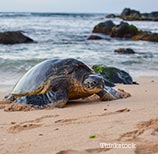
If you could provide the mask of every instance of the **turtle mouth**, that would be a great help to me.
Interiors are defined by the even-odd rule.
[[[104,88],[104,84],[102,84],[97,87],[98,88],[103,89]]]
[[[104,88],[104,84],[100,83],[95,83],[97,84],[93,86],[92,89],[96,89],[100,90]]]
[[[97,85],[90,84],[86,84],[85,86],[87,91],[91,92],[89,91],[96,93],[100,91],[104,88],[104,85],[102,84],[95,84]]]

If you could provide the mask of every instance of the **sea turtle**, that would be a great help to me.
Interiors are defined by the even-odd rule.
[[[94,73],[92,69],[90,69],[87,65],[80,61],[76,59],[70,58],[65,59],[53,59],[44,61],[38,64],[31,69],[20,79],[6,99],[8,99],[15,103],[22,103],[44,108],[48,106],[55,107],[64,107],[69,100],[87,97],[93,94],[96,94],[100,96],[101,100],[111,100],[124,97],[124,93],[119,92],[111,88],[114,84],[105,79],[102,75]]]

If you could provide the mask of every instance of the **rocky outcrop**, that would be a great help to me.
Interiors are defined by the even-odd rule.
[[[122,12],[120,16],[123,17],[131,17],[136,18],[136,19],[141,17],[141,13],[139,11],[128,8],[125,8]]]
[[[138,11],[133,9],[127,8],[125,8],[120,15],[112,14],[107,15],[106,18],[113,18],[118,17],[124,20],[130,20],[128,21],[139,20],[154,21],[158,21],[158,12],[145,13],[141,13]]]
[[[104,77],[111,82],[116,83],[131,84],[137,84],[137,83],[133,81],[132,77],[126,72],[117,68],[113,67],[109,67],[102,65],[96,65],[92,66],[92,69],[97,73],[99,73]]]
[[[34,41],[30,38],[29,37],[24,35],[22,32],[18,31],[10,31],[6,32],[0,32],[0,44],[11,44],[26,43],[33,43]]]
[[[94,33],[100,33],[110,35],[112,30],[112,28],[116,26],[111,20],[107,20],[109,21],[99,23],[99,24],[94,27],[93,32]]]
[[[105,17],[108,18],[116,18],[118,16],[114,14],[109,14]]]
[[[119,25],[115,25],[111,20],[110,20],[100,23],[94,27],[93,31],[92,32],[96,34],[97,33],[106,35],[110,35],[112,37],[126,38],[130,38],[137,34],[138,32],[137,26],[136,28],[134,25],[129,25],[129,24],[125,22],[121,22]],[[94,38],[90,36],[88,39],[92,39]]]
[[[118,26],[117,24],[115,27],[114,26],[111,32],[111,37],[127,38],[131,38],[136,35],[138,34],[138,30],[136,26],[132,25],[133,24],[129,25],[129,24],[125,22],[121,22]]]
[[[146,32],[140,31],[138,34],[132,37],[132,40],[142,40],[147,41],[158,42],[158,33]]]
[[[120,24],[116,25],[110,20],[103,22],[95,26],[92,32],[93,32],[95,32],[95,35],[92,34],[92,35],[87,38],[90,39],[104,39],[104,37],[101,37],[102,34],[107,36],[107,35],[111,37],[111,38],[115,37],[116,38],[125,38],[133,40],[138,40],[151,41],[158,42],[158,33],[155,33],[143,31],[140,30],[135,26],[126,22],[121,22]],[[96,35],[97,33],[100,35]]]
[[[120,54],[135,54],[135,51],[133,49],[129,48],[120,48],[113,51]]]

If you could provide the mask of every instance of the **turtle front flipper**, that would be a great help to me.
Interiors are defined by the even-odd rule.
[[[117,91],[109,87],[107,87],[105,88],[97,94],[100,96],[101,101],[107,101],[114,100],[115,99],[114,95],[115,97],[116,92]],[[112,91],[109,91],[110,90]]]
[[[63,90],[59,90],[55,92],[51,90],[44,94],[30,95],[22,97],[17,98],[14,102],[15,103],[22,103],[26,104],[31,105],[34,107],[42,108],[49,107],[64,107],[66,104],[68,100],[67,91],[66,89],[61,89]]]
[[[98,95],[99,95],[101,100],[103,101],[107,101],[119,99],[126,98],[131,96],[130,93],[126,92],[123,90],[116,90],[110,87],[105,87],[103,90],[98,93]]]

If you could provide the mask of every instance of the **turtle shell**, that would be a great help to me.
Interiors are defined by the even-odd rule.
[[[13,95],[27,95],[28,93],[37,94],[37,89],[41,89],[40,88],[49,78],[54,76],[57,77],[62,75],[63,76],[67,76],[65,75],[70,74],[76,70],[80,67],[81,68],[79,69],[84,68],[85,71],[89,73],[93,71],[86,65],[80,61],[72,58],[67,58],[69,59],[57,59],[47,60],[40,63],[36,65],[27,72],[18,82],[15,86],[12,92]],[[79,75],[81,75],[80,73]]]

